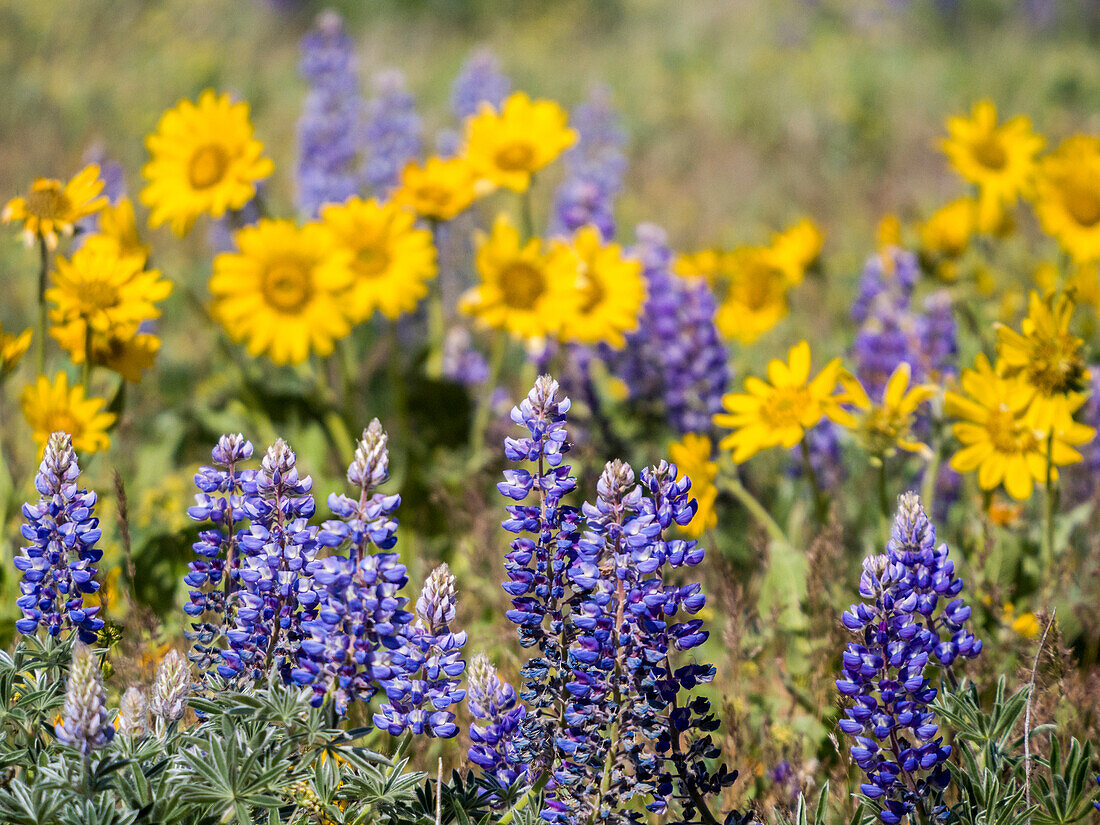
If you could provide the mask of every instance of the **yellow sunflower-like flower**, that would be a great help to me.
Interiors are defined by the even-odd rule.
[[[132,383],[140,383],[144,371],[153,367],[162,343],[157,335],[145,332],[129,333],[122,328],[99,332],[93,330],[91,341],[86,343],[83,324],[69,324],[50,330],[53,336],[75,364],[80,365],[85,362],[86,348],[90,343],[92,365],[104,367],[119,374],[123,379]]]
[[[922,258],[943,280],[952,281],[958,277],[957,264],[968,249],[975,230],[975,219],[978,207],[976,200],[969,198],[958,198],[935,210],[919,228],[920,250]]]
[[[563,243],[547,244],[537,238],[522,242],[518,231],[504,215],[499,215],[488,237],[479,232],[475,264],[482,281],[464,295],[460,304],[462,311],[475,316],[483,327],[508,331],[514,337],[530,338],[559,333],[566,318],[578,309],[581,297],[576,287],[578,264],[575,253]]]
[[[1083,354],[1083,340],[1071,334],[1069,328],[1075,308],[1073,302],[1064,294],[1043,299],[1033,290],[1029,295],[1028,316],[1023,319],[1019,333],[1004,325],[997,326],[998,371],[1007,376],[1021,376],[1028,390],[1030,399],[1028,414],[1031,425],[1042,432],[1072,426],[1072,411],[1081,406],[1075,397],[1088,388],[1090,375]]]
[[[97,232],[84,240],[84,246],[106,243],[114,244],[122,255],[130,256],[135,255],[140,256],[143,261],[148,258],[149,247],[141,241],[137,228],[133,204],[129,197],[122,197],[116,205],[106,205],[97,217]]]
[[[713,446],[710,437],[694,433],[686,433],[679,442],[674,442],[669,445],[669,455],[672,462],[676,464],[680,474],[678,478],[688,476],[692,483],[690,494],[697,501],[698,509],[692,520],[681,529],[691,538],[698,538],[717,525],[717,513],[715,508],[717,497],[717,489],[715,482],[718,472],[718,464],[712,460]]]
[[[22,357],[28,349],[32,339],[32,333],[29,328],[18,334],[4,332],[0,324],[0,381],[13,371]]]
[[[577,230],[573,238],[572,246],[580,267],[577,283],[579,301],[576,310],[566,317],[562,333],[564,338],[585,344],[605,343],[613,348],[622,348],[625,344],[625,334],[637,329],[641,310],[646,298],[646,287],[640,260],[624,257],[621,245],[613,243],[604,243],[598,229],[590,224]]]
[[[71,235],[77,222],[83,218],[94,214],[108,204],[107,198],[100,195],[104,184],[99,177],[99,165],[88,166],[66,183],[53,179],[39,178],[34,181],[28,194],[11,199],[0,213],[0,219],[5,223],[18,221],[22,223],[26,243],[33,244],[40,236],[51,250],[57,247],[58,235]]]
[[[771,255],[775,262],[786,275],[788,282],[791,286],[796,286],[802,282],[807,271],[819,259],[824,243],[824,235],[818,226],[810,219],[804,219],[773,235],[770,245]]]
[[[60,371],[52,382],[44,375],[39,376],[36,383],[25,386],[21,399],[23,413],[41,450],[52,433],[60,431],[70,434],[74,448],[83,452],[94,453],[109,447],[110,439],[107,430],[115,423],[116,415],[103,411],[105,403],[101,398],[86,398],[83,387],[78,385],[70,388],[66,374]]]
[[[376,310],[392,320],[415,309],[419,301],[428,294],[428,282],[436,276],[436,252],[431,232],[415,226],[415,216],[411,211],[392,203],[380,203],[374,200],[365,201],[356,197],[343,204],[324,206],[321,211],[321,222],[331,230],[339,245],[352,255],[351,269],[355,277],[349,295],[351,318],[357,322],[370,318]]]
[[[393,195],[394,202],[410,207],[422,217],[440,221],[451,220],[470,206],[479,193],[478,181],[470,162],[463,157],[444,158],[431,157],[422,164],[411,162],[403,170],[400,186]]]
[[[331,230],[315,222],[298,227],[292,221],[264,219],[254,226],[245,227],[235,234],[238,252],[218,254],[209,286],[213,296],[212,313],[234,341],[244,341],[251,356],[265,355],[279,365],[305,362],[311,351],[325,357],[333,352],[335,341],[347,335],[351,327],[350,293],[355,279],[351,252],[339,245]]]
[[[789,274],[769,247],[740,247],[726,254],[721,271],[729,278],[725,297],[715,314],[715,324],[721,334],[727,338],[747,345],[755,342],[788,314],[787,296],[790,286]]]
[[[1035,170],[1037,156],[1045,142],[1043,137],[1034,133],[1029,119],[1025,116],[1016,116],[998,125],[996,109],[992,101],[984,100],[974,104],[970,117],[954,116],[947,119],[948,137],[939,142],[941,148],[958,174],[965,180],[977,185],[982,209],[992,210],[1013,205],[1020,196],[1026,196],[1029,192]]]
[[[255,194],[257,182],[271,174],[274,162],[262,155],[264,146],[254,136],[247,102],[232,103],[228,94],[217,95],[211,90],[205,90],[196,102],[185,100],[163,114],[154,133],[145,138],[151,159],[142,169],[148,184],[141,194],[141,201],[151,209],[150,224],[153,228],[168,222],[176,234],[184,235],[201,214],[222,217],[227,211],[243,207]]]
[[[921,384],[910,387],[911,367],[906,361],[897,366],[885,385],[881,400],[873,403],[866,391],[855,376],[845,373],[840,377],[844,402],[854,407],[855,413],[838,417],[838,423],[852,430],[875,462],[880,462],[893,455],[899,450],[928,455],[929,449],[914,436],[912,429],[915,414],[919,406],[935,396],[937,389],[933,384]]]
[[[1055,151],[1042,160],[1036,182],[1035,212],[1044,231],[1056,239],[1065,251],[1079,264],[1100,260],[1100,137],[1077,135],[1064,140]]]
[[[999,376],[984,355],[978,355],[974,368],[964,370],[960,380],[963,393],[948,392],[945,397],[945,409],[948,415],[961,419],[952,425],[952,432],[963,446],[951,459],[951,467],[962,474],[977,471],[979,487],[990,491],[1002,483],[1009,495],[1018,500],[1027,500],[1032,494],[1034,482],[1046,482],[1048,434],[1035,429],[1028,421],[1026,413],[1032,393],[1021,376]],[[1070,426],[1054,432],[1049,441],[1051,446],[1050,457],[1053,468],[1079,462],[1083,456],[1072,447],[1088,442],[1095,433],[1090,427],[1071,422]],[[1056,468],[1051,475],[1057,477]]]
[[[486,103],[477,114],[466,120],[466,154],[476,173],[498,185],[521,193],[528,188],[532,175],[552,162],[579,139],[577,132],[569,127],[567,113],[558,103],[548,100],[532,100],[524,92],[514,92],[504,102],[499,113]]]
[[[840,358],[830,361],[814,379],[810,380],[811,354],[809,343],[803,341],[790,349],[787,363],[775,358],[767,366],[767,381],[751,376],[744,380],[745,393],[724,395],[722,403],[727,412],[716,414],[713,419],[716,425],[735,430],[720,441],[719,448],[732,450],[734,462],[741,463],[762,451],[774,447],[792,448],[802,440],[806,432],[826,417],[840,421],[845,414],[839,405],[840,397],[834,394],[842,368]]]

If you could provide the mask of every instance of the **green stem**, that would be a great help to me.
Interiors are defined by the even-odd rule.
[[[425,367],[428,378],[439,379],[442,374],[446,327],[442,291],[442,273],[439,273],[429,292],[427,305],[429,340],[429,354]],[[437,261],[440,254],[440,241],[439,222],[433,218],[429,223],[433,241],[437,252]]]
[[[85,396],[90,396],[90,385],[92,370],[92,338],[90,325],[86,319],[85,323],[84,346],[84,360],[82,374],[82,378]]]
[[[800,443],[803,469],[812,489],[814,501],[816,518],[819,524],[825,524],[828,516],[828,499],[820,485],[817,475],[812,463],[808,442],[805,435]]]
[[[498,821],[498,825],[510,825],[516,814],[525,810],[531,803],[536,798],[541,794],[551,776],[548,770],[542,773],[536,781],[527,791]]]
[[[935,509],[935,502],[936,484],[941,458],[941,446],[938,439],[932,445],[932,455],[925,469],[925,473],[921,487],[921,502],[927,513],[933,513]]]
[[[877,476],[878,497],[880,509],[882,514],[886,519],[890,519],[890,505],[887,490],[887,481],[886,464],[883,456],[879,461]]]
[[[719,475],[717,482],[719,489],[731,494],[741,503],[750,514],[766,531],[771,539],[790,545],[785,532],[767,510],[741,483],[737,477],[735,469]]]
[[[473,466],[479,465],[484,448],[485,435],[491,413],[493,395],[499,382],[507,349],[508,341],[507,333],[503,330],[498,330],[493,338],[490,359],[490,371],[478,400],[470,432],[470,461]]]
[[[1042,569],[1044,581],[1051,582],[1051,575],[1054,564],[1054,523],[1056,495],[1053,478],[1053,460],[1052,455],[1054,434],[1052,429],[1047,438],[1047,459],[1045,479],[1044,502],[1044,515],[1042,545]]]
[[[532,197],[531,193],[534,181],[533,176],[530,184],[524,191],[521,196],[521,221],[525,239],[530,239],[535,236]]]
[[[38,326],[36,346],[36,365],[38,374],[45,374],[45,352],[48,318],[46,295],[48,283],[49,251],[44,237],[40,234],[38,238],[38,242],[40,261],[38,285]]]

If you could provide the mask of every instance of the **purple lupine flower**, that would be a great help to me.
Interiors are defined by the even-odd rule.
[[[222,436],[212,451],[212,466],[203,466],[194,478],[199,491],[195,497],[196,504],[188,509],[188,516],[198,522],[211,521],[211,526],[199,532],[198,539],[192,546],[197,558],[189,564],[184,580],[189,589],[189,602],[183,609],[194,621],[186,635],[192,643],[191,659],[204,672],[221,663],[221,654],[214,642],[232,622],[229,612],[236,603],[232,597],[237,586],[240,563],[240,540],[245,531],[242,523],[245,517],[243,483],[252,479],[255,471],[241,467],[253,456],[253,445],[240,434]]]
[[[465,699],[466,691],[459,687],[459,678],[466,668],[460,652],[467,639],[466,631],[452,632],[450,625],[454,622],[456,605],[455,580],[448,566],[443,563],[429,574],[415,606],[416,622],[407,635],[407,644],[403,650],[405,675],[396,677],[386,684],[387,701],[374,716],[374,725],[396,736],[405,731],[440,738],[452,738],[458,733],[454,714],[449,708]]]
[[[373,491],[388,479],[387,437],[376,418],[364,431],[346,476],[358,495],[354,498],[333,494],[329,498],[329,507],[340,518],[326,522],[317,542],[335,548],[334,555],[313,562],[311,570],[320,599],[315,617],[302,621],[303,637],[297,666],[290,675],[296,684],[313,687],[313,704],[318,705],[331,693],[337,714],[344,715],[351,701],[368,702],[389,681],[402,675],[406,629],[413,616],[404,609],[408,599],[399,594],[407,581],[406,569],[394,552],[371,552],[371,547],[386,551],[395,545],[397,522],[393,516],[401,497]]]
[[[484,383],[489,378],[489,367],[484,356],[473,346],[471,333],[464,327],[453,327],[448,331],[444,340],[442,375],[454,382],[470,387]]]
[[[844,464],[840,438],[840,427],[826,418],[818,425],[807,431],[804,438],[810,458],[810,463],[816,478],[822,489],[827,491],[836,489],[847,478],[847,470]],[[788,475],[792,478],[801,478],[804,471],[801,444],[789,451]]]
[[[471,661],[467,676],[467,706],[471,715],[478,721],[472,724],[469,731],[471,743],[468,753],[469,759],[506,788],[519,780],[525,783],[528,779],[527,767],[517,752],[513,738],[526,715],[526,707],[518,700],[514,688],[499,677],[495,669],[484,654],[479,654]]]
[[[73,650],[71,667],[68,676],[61,722],[55,726],[55,734],[60,742],[76,749],[85,756],[106,746],[113,737],[115,731],[109,719],[102,673],[92,649],[79,642]]]
[[[579,141],[564,155],[565,178],[556,193],[550,233],[568,235],[588,223],[596,226],[605,240],[615,237],[613,200],[621,190],[627,160],[622,149],[626,138],[618,123],[618,117],[611,103],[609,90],[598,88],[591,93],[589,100],[574,111],[571,122],[579,134]]]
[[[916,333],[919,344],[921,374],[930,380],[942,381],[946,376],[955,374],[958,351],[957,336],[957,326],[954,318],[952,295],[946,290],[941,290],[928,295],[924,302],[923,313],[917,318]]]
[[[319,15],[315,28],[302,39],[300,71],[310,87],[298,126],[297,208],[306,216],[315,217],[323,203],[342,203],[359,191],[361,154],[360,140],[364,105],[360,93],[351,38],[344,32],[342,18],[330,9]]]
[[[55,431],[48,440],[34,482],[40,497],[36,504],[25,503],[22,510],[25,520],[20,533],[28,543],[12,563],[23,573],[17,603],[24,616],[14,624],[23,635],[33,635],[42,626],[50,636],[58,636],[64,628],[73,630],[81,642],[93,644],[104,623],[97,615],[99,607],[84,607],[83,596],[99,591],[95,565],[103,556],[96,544],[102,534],[94,510],[97,499],[95,492],[77,488],[80,470],[69,434]]]
[[[935,545],[935,530],[913,492],[899,497],[899,508],[885,554],[866,558],[859,588],[864,601],[849,608],[843,615],[843,624],[860,638],[849,644],[843,656],[843,670],[836,686],[849,705],[839,727],[856,740],[850,754],[867,776],[860,791],[877,808],[880,819],[887,825],[897,825],[918,806],[927,815],[942,811],[942,793],[951,779],[945,764],[952,748],[944,743],[931,705],[937,692],[924,672],[929,665],[950,668],[957,658],[978,656],[983,645],[965,628],[971,612],[960,595],[964,583],[957,578],[945,544]]]
[[[873,303],[884,293],[891,295],[893,304],[908,307],[914,289],[919,276],[919,265],[917,256],[910,252],[897,248],[891,248],[885,252],[871,256],[867,261],[860,276],[858,295],[851,312],[854,321],[861,324],[870,316]]]
[[[1100,439],[1094,439],[1078,448],[1083,456],[1083,461],[1065,468],[1065,487],[1068,499],[1073,502],[1080,503],[1093,498],[1097,491],[1097,482],[1100,477]],[[1089,366],[1090,383],[1087,401],[1081,408],[1079,417],[1081,422],[1095,429],[1100,428],[1100,364],[1094,364]]]
[[[498,58],[489,49],[478,49],[464,63],[454,81],[451,92],[451,106],[456,118],[462,120],[477,113],[482,104],[486,103],[498,110],[511,91],[511,82],[507,76],[502,73]]]
[[[399,71],[391,70],[377,75],[374,80],[375,96],[368,102],[363,134],[367,154],[363,169],[363,178],[366,184],[378,198],[384,199],[398,183],[402,172],[408,162],[419,159],[422,151],[421,120],[416,111],[414,98],[406,91],[404,75]]]
[[[312,587],[310,564],[318,551],[317,529],[307,524],[315,509],[311,477],[299,477],[295,454],[282,439],[277,439],[264,456],[260,470],[241,484],[245,494],[243,509],[250,522],[249,529],[239,539],[242,555],[238,572],[239,587],[236,593],[235,626],[226,633],[231,649],[220,652],[225,664],[218,669],[225,675],[245,674],[257,682],[272,665],[287,681],[302,637],[301,620],[311,618],[319,597]]]

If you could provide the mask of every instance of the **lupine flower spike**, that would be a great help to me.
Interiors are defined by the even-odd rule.
[[[468,753],[469,760],[483,769],[485,773],[494,777],[505,788],[519,780],[527,780],[527,767],[516,750],[514,737],[526,714],[526,707],[519,701],[513,687],[501,679],[485,654],[477,654],[470,663],[467,679],[468,688],[466,700],[468,709],[476,721],[469,728],[471,743]]]
[[[58,740],[88,756],[94,751],[105,747],[114,735],[114,729],[109,720],[102,674],[92,649],[79,643],[73,650],[72,665],[68,675],[62,720],[54,729]]]
[[[190,673],[186,658],[173,648],[168,651],[157,670],[148,706],[149,711],[154,716],[168,723],[180,721],[186,710],[186,701],[190,691]]]
[[[139,738],[147,733],[147,718],[148,710],[145,696],[139,688],[132,686],[126,690],[121,699],[118,717],[118,732],[120,736],[132,738]]]

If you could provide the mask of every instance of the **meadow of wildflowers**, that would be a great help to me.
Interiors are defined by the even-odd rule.
[[[366,7],[279,0],[188,7],[171,1],[62,9],[10,7],[12,102],[0,115],[0,257],[8,288],[0,317],[0,823],[286,823],[290,825],[596,825],[600,823],[1073,825],[1100,813],[1100,440],[1100,57],[1100,9],[1092,2],[875,3],[870,0],[667,6],[642,1],[501,9],[488,2]]]

